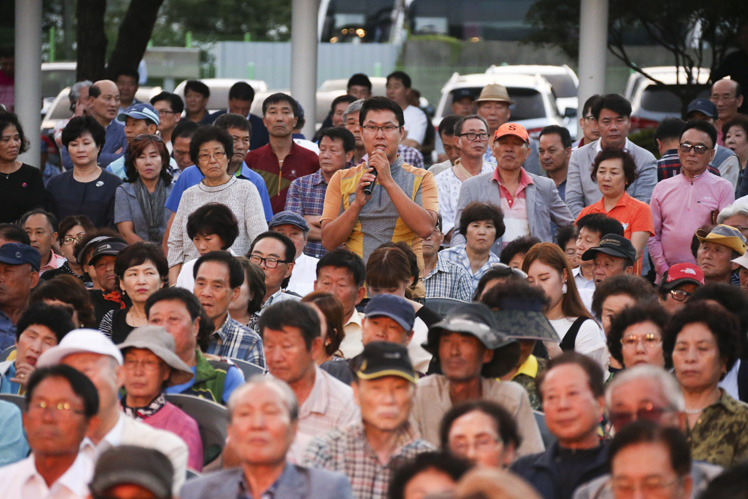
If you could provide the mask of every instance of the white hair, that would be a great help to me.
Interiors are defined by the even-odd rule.
[[[659,385],[668,402],[669,407],[679,412],[685,411],[685,401],[679,384],[675,377],[664,369],[653,365],[639,365],[623,371],[615,376],[606,389],[605,398],[606,408],[610,411],[612,404],[612,393],[619,387],[624,384],[642,379],[652,380]]]
[[[740,204],[733,204],[722,209],[719,213],[717,219],[717,224],[723,224],[726,219],[738,215],[748,217],[748,206]]]
[[[288,410],[291,423],[295,422],[298,418],[299,411],[297,398],[292,390],[284,381],[268,376],[259,374],[251,377],[244,383],[235,389],[232,393],[227,403],[227,407],[229,414],[229,419],[231,419],[235,407],[246,392],[258,386],[267,386],[279,392]]]

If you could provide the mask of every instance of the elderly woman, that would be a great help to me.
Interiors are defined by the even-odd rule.
[[[177,407],[166,401],[164,390],[167,386],[180,384],[190,380],[193,375],[191,370],[175,353],[175,340],[163,328],[155,326],[137,327],[119,347],[123,355],[124,387],[126,394],[121,400],[123,410],[127,416],[156,428],[169,431],[177,435],[188,445],[188,468],[201,472],[203,463],[203,451],[197,422]]]
[[[740,175],[742,178],[745,167],[748,163],[748,117],[738,114],[735,118],[731,119],[724,123],[722,129],[725,147],[729,148],[738,156],[740,168]]]
[[[86,215],[97,228],[114,225],[114,204],[116,188],[122,183],[119,177],[104,170],[98,164],[98,158],[105,141],[106,130],[91,116],[73,117],[62,131],[62,142],[69,152],[73,165],[72,169],[51,178],[47,185],[49,196],[49,207],[58,218],[62,219],[69,215]]]
[[[235,254],[246,254],[254,238],[268,228],[261,199],[255,186],[250,182],[243,181],[228,173],[229,160],[233,154],[233,140],[227,131],[214,126],[205,126],[198,129],[193,136],[190,143],[190,156],[205,177],[200,183],[186,190],[182,196],[171,227],[168,241],[169,281],[175,282],[182,264],[200,255],[187,234],[187,218],[199,207],[210,202],[220,202],[229,207],[239,222],[239,233],[231,248]]]
[[[459,223],[460,233],[465,235],[466,243],[453,246],[439,252],[439,256],[459,265],[469,272],[473,280],[473,292],[477,288],[482,276],[489,270],[494,263],[500,263],[500,257],[494,254],[490,250],[495,241],[505,233],[505,227],[501,210],[493,204],[475,202],[467,205],[462,212]]]
[[[24,213],[33,209],[45,207],[46,193],[40,169],[18,161],[19,155],[26,152],[29,146],[29,142],[25,136],[23,129],[15,114],[0,111],[0,181],[0,222],[12,223],[19,219]]]
[[[49,305],[44,303],[34,303],[27,308],[20,318],[17,324],[15,345],[16,349],[15,359],[0,363],[0,393],[23,394],[30,375],[34,372],[36,364],[42,353],[52,346],[56,346],[63,337],[75,327],[72,321],[69,311],[61,307]]]
[[[631,241],[636,251],[637,261],[633,269],[637,274],[641,274],[642,253],[650,236],[654,235],[653,219],[649,205],[629,196],[625,191],[638,177],[635,163],[631,155],[618,149],[608,148],[598,154],[593,164],[591,176],[593,181],[597,182],[603,197],[598,202],[588,206],[581,211],[577,219],[593,213],[602,213],[621,222],[624,228],[624,236]]]
[[[670,358],[665,358],[663,347],[663,331],[669,319],[668,313],[658,304],[641,304],[626,308],[616,315],[611,324],[607,337],[607,342],[611,357],[615,359],[619,364],[628,369],[636,365],[647,364],[663,367],[670,368]]]
[[[41,280],[50,280],[60,275],[70,275],[74,276],[87,285],[91,286],[91,278],[82,268],[78,263],[76,259],[75,248],[76,243],[82,240],[88,233],[93,232],[95,228],[88,217],[80,215],[71,215],[63,219],[58,225],[58,241],[61,254],[66,260],[61,267],[46,271],[41,276]]]
[[[666,355],[671,356],[675,375],[684,394],[687,429],[693,459],[728,467],[748,458],[748,406],[738,402],[717,385],[733,366],[739,356],[739,328],[737,318],[720,306],[709,302],[698,301],[691,303],[672,318],[665,331],[663,344]]]
[[[169,211],[164,206],[172,188],[172,177],[168,171],[169,161],[169,153],[162,139],[157,135],[138,135],[129,143],[125,161],[127,181],[118,187],[116,192],[114,221],[119,231],[128,243],[145,242],[161,244],[170,215]]]
[[[99,329],[110,338],[116,345],[122,343],[134,328],[148,324],[147,316],[145,310],[145,303],[152,294],[165,286],[168,270],[166,260],[162,254],[160,248],[153,244],[141,242],[128,246],[117,255],[114,266],[114,270],[119,287],[124,295],[128,296],[132,305],[118,310],[112,310],[106,313],[101,320]]]

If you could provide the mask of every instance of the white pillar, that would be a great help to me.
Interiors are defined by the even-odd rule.
[[[309,140],[314,135],[316,118],[317,60],[318,43],[317,38],[317,21],[319,0],[292,0],[291,50],[291,81],[290,88],[292,96],[300,102],[304,109],[306,124],[303,129],[304,134]]]
[[[41,50],[42,0],[16,0],[15,5],[15,101],[14,106],[25,133],[30,142],[29,150],[18,159],[33,166],[44,167],[40,164],[41,92]]]
[[[578,96],[579,102],[579,116],[581,117],[582,107],[585,101],[594,94],[603,94],[605,90],[606,62],[608,27],[608,0],[581,0],[579,48],[579,70],[578,74],[579,80]]]

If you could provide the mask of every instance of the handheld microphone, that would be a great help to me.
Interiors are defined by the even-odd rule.
[[[378,175],[378,171],[374,168],[372,173],[375,177],[370,184],[364,187],[363,192],[366,196],[372,195],[372,191],[376,182],[376,178]]]

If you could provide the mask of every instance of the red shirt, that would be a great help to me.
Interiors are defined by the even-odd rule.
[[[277,157],[269,144],[249,152],[246,157],[247,166],[263,177],[268,190],[273,213],[277,213],[284,210],[287,192],[292,181],[296,179],[316,172],[319,168],[319,158],[314,152],[294,143],[290,151],[285,158],[281,167]]]

